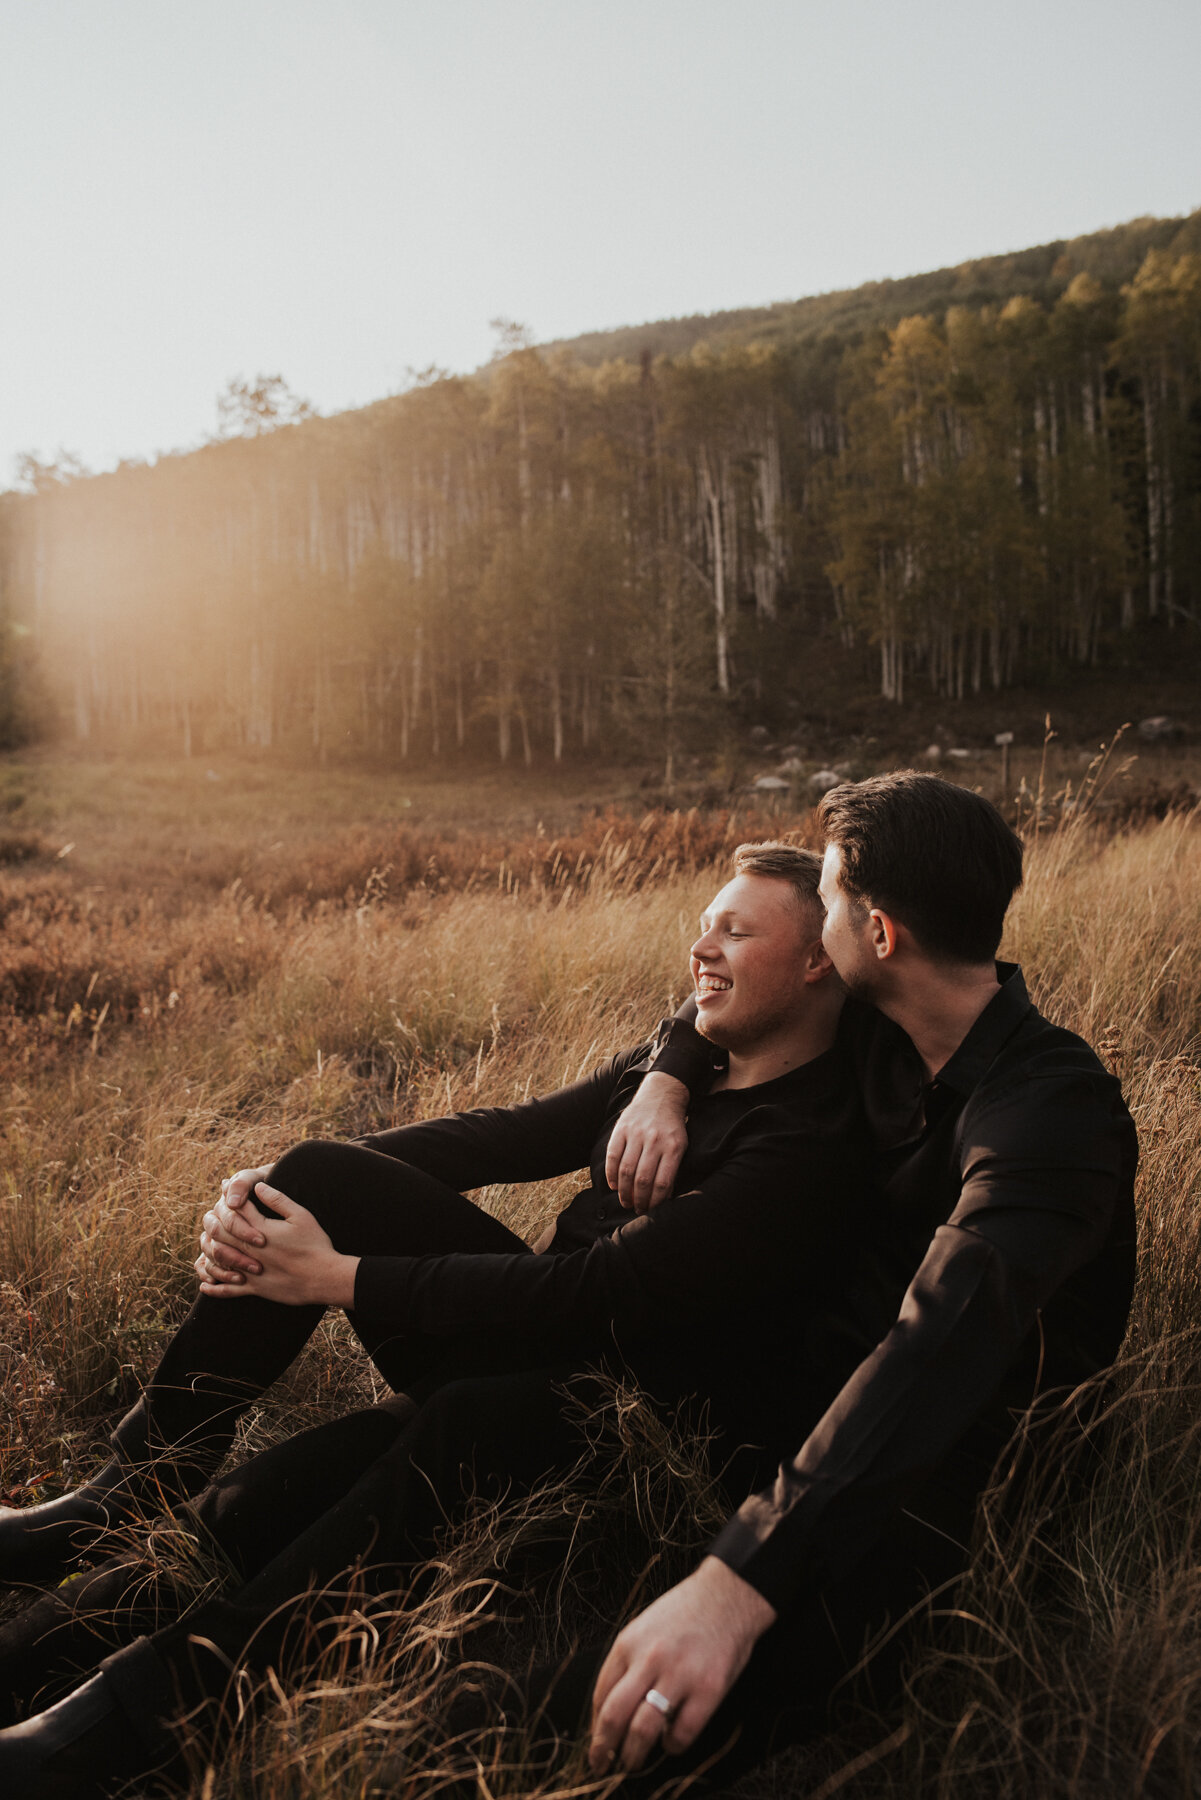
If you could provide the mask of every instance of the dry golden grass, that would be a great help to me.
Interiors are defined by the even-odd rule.
[[[271,1157],[301,1135],[348,1134],[451,1107],[507,1101],[568,1079],[613,1045],[638,1039],[684,990],[684,949],[717,877],[708,863],[738,839],[806,821],[568,815],[540,832],[533,814],[482,830],[462,798],[457,819],[409,822],[392,802],[357,820],[349,786],[311,794],[261,778],[249,796],[201,789],[205,817],[181,811],[179,782],[97,785],[90,771],[4,771],[34,791],[22,829],[32,850],[0,870],[0,968],[6,1096],[0,1116],[0,1356],[5,1398],[0,1498],[32,1500],[85,1473],[189,1300],[196,1222],[223,1172]],[[1121,1073],[1143,1137],[1141,1282],[1111,1411],[1104,1472],[1086,1500],[1072,1494],[1011,1516],[999,1501],[986,1510],[962,1620],[917,1658],[901,1720],[861,1718],[744,1787],[747,1795],[1067,1797],[1142,1795],[1164,1800],[1196,1791],[1201,1720],[1201,1293],[1201,833],[1189,815],[1113,830],[1060,806],[1046,811],[1007,940],[1045,1011],[1086,1034]],[[457,1792],[560,1797],[589,1790],[577,1764],[551,1777],[522,1768],[518,1732],[448,1746],[436,1720],[464,1670],[449,1648],[464,1621],[468,1658],[509,1629],[494,1618],[513,1548],[538,1535],[537,1516],[570,1513],[582,1597],[608,1533],[632,1528],[630,1554],[661,1555],[664,1531],[686,1559],[707,1533],[703,1483],[663,1440],[651,1461],[671,1478],[648,1499],[645,1453],[619,1461],[622,1500],[540,1495],[519,1518],[479,1520],[448,1549],[444,1579],[417,1615],[352,1622],[315,1687],[281,1699],[217,1773],[196,1774],[206,1798],[363,1795],[385,1777],[395,1792],[424,1796],[453,1775]],[[370,1395],[373,1380],[340,1321],[329,1322],[296,1372],[246,1422],[250,1446]],[[484,1196],[516,1228],[532,1236],[572,1183]],[[563,1581],[523,1631],[550,1631]],[[323,828],[319,809],[333,802],[341,823]]]

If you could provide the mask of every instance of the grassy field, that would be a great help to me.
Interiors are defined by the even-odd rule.
[[[468,784],[190,765],[89,764],[44,758],[0,764],[0,1050],[6,1076],[0,1173],[0,1349],[6,1412],[0,1487],[8,1504],[46,1496],[87,1472],[190,1297],[197,1219],[229,1169],[270,1159],[299,1136],[352,1134],[451,1107],[508,1101],[571,1078],[611,1045],[637,1040],[683,992],[685,950],[724,853],[742,838],[808,828],[805,815],[643,813],[626,777]],[[1022,894],[1006,937],[1045,1011],[1085,1034],[1121,1074],[1142,1135],[1142,1268],[1131,1334],[1112,1401],[1106,1465],[1090,1496],[983,1508],[977,1558],[955,1622],[913,1662],[905,1708],[881,1720],[861,1711],[822,1744],[746,1785],[745,1795],[1054,1797],[1181,1796],[1201,1785],[1201,1256],[1201,1066],[1201,833],[1186,813],[1156,819],[1091,788],[1083,771],[1053,764]],[[448,1748],[434,1722],[458,1667],[448,1648],[461,1625],[472,1653],[501,1655],[510,1629],[554,1641],[582,1616],[613,1617],[621,1601],[605,1589],[603,1545],[622,1532],[626,1552],[682,1569],[712,1528],[714,1505],[687,1446],[673,1443],[629,1396],[615,1395],[597,1430],[624,1450],[600,1492],[592,1474],[509,1515],[480,1515],[449,1545],[442,1582],[380,1642],[354,1629],[305,1695],[277,1697],[216,1772],[197,1767],[197,1797],[435,1793],[440,1773],[479,1767],[461,1792],[547,1796],[589,1791],[576,1769],[550,1782],[522,1770],[517,1736]],[[329,1321],[299,1368],[246,1421],[244,1449],[371,1396],[374,1381],[339,1320]],[[576,1560],[549,1594],[539,1587],[519,1626],[496,1622],[494,1565],[519,1589],[527,1547],[564,1508],[575,1523]],[[516,1229],[533,1236],[574,1184],[483,1196]]]

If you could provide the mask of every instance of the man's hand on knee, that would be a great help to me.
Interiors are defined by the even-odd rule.
[[[616,1762],[626,1769],[637,1769],[660,1740],[667,1752],[680,1752],[692,1744],[743,1671],[758,1639],[776,1619],[775,1609],[752,1587],[715,1557],[707,1557],[693,1574],[657,1600],[620,1632],[598,1676],[593,1698],[590,1764],[598,1774],[607,1770]]]
[[[248,1251],[263,1248],[267,1242],[262,1230],[263,1217],[248,1196],[251,1189],[242,1185],[252,1177],[262,1179],[258,1171],[243,1171],[223,1184],[223,1196],[203,1217],[199,1256],[194,1265],[202,1281],[240,1285],[244,1276],[261,1274],[263,1265]],[[230,1195],[235,1183],[239,1184],[231,1201]]]
[[[256,1194],[264,1212],[248,1200],[235,1211],[222,1201],[206,1216],[201,1258],[224,1270],[235,1257],[244,1267],[225,1276],[202,1271],[202,1293],[227,1296],[252,1295],[289,1305],[335,1305],[351,1310],[360,1256],[339,1252],[314,1214],[265,1181],[258,1184]],[[253,1233],[257,1255],[254,1259],[236,1245],[251,1242],[246,1233]]]

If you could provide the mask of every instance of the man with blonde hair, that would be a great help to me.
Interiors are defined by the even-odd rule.
[[[603,1175],[611,1130],[649,1068],[653,1047],[637,1046],[561,1092],[511,1108],[481,1109],[343,1144],[302,1143],[268,1171],[245,1171],[206,1217],[198,1266],[203,1290],[138,1406],[113,1437],[118,1459],[93,1487],[0,1520],[13,1574],[65,1567],[122,1492],[175,1500],[202,1485],[228,1446],[239,1411],[287,1365],[328,1306],[344,1306],[387,1381],[413,1404],[376,1406],[303,1434],[220,1477],[194,1503],[200,1523],[239,1573],[237,1586],[180,1622],[114,1649],[99,1674],[59,1704],[0,1734],[0,1787],[29,1799],[88,1791],[97,1774],[132,1771],[171,1753],[170,1715],[223,1694],[232,1668],[280,1666],[302,1634],[288,1632],[313,1590],[328,1589],[359,1558],[388,1586],[429,1556],[448,1517],[472,1493],[520,1492],[577,1461],[584,1441],[562,1383],[598,1365],[637,1377],[663,1407],[708,1404],[714,1471],[733,1501],[766,1475],[815,1414],[805,1320],[849,1263],[871,1205],[852,1081],[836,1036],[843,997],[821,942],[820,861],[809,852],[778,844],[740,847],[731,877],[707,907],[689,958],[710,1078],[691,1112],[689,1151],[655,1210],[630,1217]],[[106,1648],[96,1614],[109,1610],[112,1644],[140,1620],[170,1615],[172,1603],[138,1567],[119,1562],[49,1595],[0,1634],[0,1668],[13,1690],[31,1696],[51,1677]],[[463,1188],[558,1175],[586,1164],[592,1175],[536,1252],[463,1195]]]

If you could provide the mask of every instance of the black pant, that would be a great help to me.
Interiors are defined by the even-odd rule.
[[[172,1340],[141,1401],[113,1432],[114,1449],[126,1463],[152,1466],[165,1499],[198,1491],[211,1477],[229,1449],[240,1413],[287,1369],[315,1330],[326,1309],[319,1306],[290,1306],[245,1293],[235,1299],[200,1295]],[[466,1252],[529,1253],[524,1241],[461,1194],[410,1165],[357,1145],[312,1139],[288,1151],[273,1167],[269,1182],[315,1214],[341,1254],[414,1255]],[[355,1331],[390,1386],[404,1392],[430,1381],[440,1367],[463,1366],[470,1346],[397,1331],[395,1320],[349,1314]],[[510,1343],[506,1360],[537,1360],[536,1349]],[[481,1340],[476,1351],[477,1366],[503,1352]]]
[[[521,1492],[573,1464],[582,1447],[576,1415],[561,1391],[570,1367],[462,1379],[438,1388],[407,1426],[379,1407],[315,1429],[256,1458],[209,1488],[196,1510],[243,1575],[242,1586],[112,1656],[102,1665],[130,1720],[143,1732],[149,1750],[167,1745],[156,1720],[221,1701],[232,1667],[295,1667],[320,1648],[322,1617],[336,1620],[344,1610],[340,1578],[356,1558],[368,1564],[377,1586],[399,1586],[430,1554],[437,1535],[468,1490],[490,1498]],[[944,1536],[903,1518],[889,1537],[845,1579],[767,1633],[739,1684],[693,1750],[644,1780],[648,1793],[666,1774],[727,1750],[710,1781],[724,1783],[783,1745],[822,1729],[833,1690],[860,1658],[868,1636],[905,1615],[926,1588],[958,1572],[963,1552]],[[553,1726],[571,1733],[585,1711],[599,1655],[590,1651],[556,1674],[547,1712]],[[904,1639],[901,1633],[874,1668],[884,1690],[892,1684]],[[549,1670],[533,1682],[539,1691],[551,1681]]]

